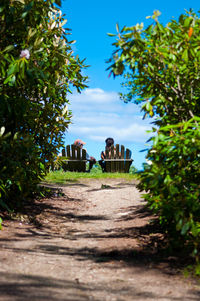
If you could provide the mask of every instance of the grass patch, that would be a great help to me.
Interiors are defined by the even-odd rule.
[[[47,174],[44,180],[45,182],[50,183],[64,184],[69,181],[74,182],[78,181],[78,180],[83,178],[87,179],[90,178],[97,179],[116,178],[123,178],[127,180],[132,180],[137,178],[136,174],[131,172],[130,170],[130,173],[102,173],[102,171],[97,167],[93,167],[90,173],[76,172],[64,172],[63,170],[51,171]]]

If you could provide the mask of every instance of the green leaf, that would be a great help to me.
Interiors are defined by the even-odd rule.
[[[179,22],[182,24],[184,20],[184,15],[182,13],[179,17]]]
[[[146,110],[149,111],[150,111],[152,107],[149,101],[147,101],[145,105]]]
[[[66,116],[65,115],[68,111],[68,105],[66,105],[63,110],[62,112],[62,116]]]
[[[172,182],[172,180],[170,176],[171,175],[167,175],[164,180],[164,184],[168,184],[167,185]]]
[[[10,45],[6,47],[3,51],[4,52],[8,52],[14,49],[14,45]]]
[[[181,230],[181,234],[184,235],[185,235],[187,231],[188,231],[190,227],[190,223],[188,222],[189,223],[185,223],[182,228]]]
[[[18,71],[18,67],[17,63],[13,63],[15,64],[11,64],[8,69],[7,74],[7,76],[11,76],[9,75],[16,73]]]
[[[3,135],[5,131],[5,127],[1,127],[0,130],[0,136],[2,136]]]
[[[6,78],[4,82],[4,84],[10,83],[8,84],[13,85],[14,84],[16,79],[15,75],[12,74]]]
[[[119,26],[117,22],[116,24],[116,29],[119,34]]]
[[[184,24],[185,27],[189,27],[190,23],[191,25],[192,19],[193,18],[189,17],[185,19]]]
[[[36,34],[37,32],[37,30],[30,27],[30,28],[28,32],[28,38],[30,38]]]
[[[159,139],[158,134],[157,136],[153,138],[153,143],[155,147],[158,143]]]
[[[169,56],[169,58],[173,60],[174,61],[176,61],[176,56],[174,54],[170,53]]]
[[[157,23],[157,26],[160,31],[163,31],[163,26],[159,23]]]
[[[108,36],[112,37],[116,36],[116,34],[108,33],[107,34]]]
[[[24,11],[26,12],[23,12],[21,16],[23,20],[24,18],[25,20],[26,15],[27,17],[28,11]]]
[[[18,139],[19,133],[20,132],[16,132],[14,135],[13,140],[14,140]]]
[[[188,51],[189,50],[185,49],[182,55],[182,59],[186,62],[188,62]]]
[[[15,2],[19,2],[23,4],[25,4],[25,0],[14,0]]]
[[[152,70],[156,69],[153,67],[155,66],[150,63],[152,62],[148,62],[148,65],[151,69]]]
[[[168,53],[168,49],[165,47],[158,47],[158,50],[163,53]]]
[[[62,27],[67,23],[67,19],[65,19],[62,23],[61,25]]]

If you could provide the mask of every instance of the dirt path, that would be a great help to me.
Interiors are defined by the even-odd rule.
[[[37,202],[35,208],[30,208],[36,224],[32,225],[26,221],[26,216],[22,222],[16,221],[4,221],[3,229],[0,233],[0,300],[33,301],[82,301],[87,300],[102,301],[157,300],[161,301],[178,300],[200,300],[200,287],[193,280],[185,279],[175,266],[176,258],[159,258],[154,252],[160,234],[155,232],[149,223],[151,217],[143,210],[144,204],[133,182],[129,183],[119,179],[113,180],[83,180],[78,183],[69,183],[62,188],[66,196],[46,199]]]

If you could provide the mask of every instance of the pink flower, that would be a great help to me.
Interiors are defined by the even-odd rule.
[[[26,50],[22,50],[20,54],[20,58],[24,58],[23,57],[27,59],[31,58],[30,57],[30,53],[28,49],[24,49]]]

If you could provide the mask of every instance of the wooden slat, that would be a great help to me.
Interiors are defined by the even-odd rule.
[[[81,172],[85,172],[86,170],[86,161],[87,163],[86,158],[86,151],[85,149],[81,149],[80,156],[81,159],[79,163],[79,171]]]
[[[75,145],[71,145],[71,154],[70,158],[73,160],[77,159],[76,158],[76,146]],[[76,162],[72,161],[69,160],[69,163],[70,171],[75,171],[76,169]]]
[[[81,150],[78,146],[76,149],[76,154],[77,152],[76,158],[77,160],[81,160]]]
[[[130,165],[130,161],[125,160],[127,161],[124,162],[124,169],[125,173],[129,172]],[[126,159],[128,159],[130,158],[130,153],[129,149],[126,149]]]
[[[116,150],[115,158],[117,159],[120,158],[119,148],[119,144],[116,144],[115,150]]]
[[[120,159],[121,155],[121,153],[119,151],[119,144],[116,144],[116,159],[119,159]],[[120,162],[117,160],[116,163],[116,172],[119,172],[120,166]]]
[[[75,159],[76,159],[75,153],[76,147],[75,145],[71,145],[71,148],[72,150],[70,158]]]
[[[86,160],[86,150],[84,149],[82,149],[82,160]]]
[[[128,149],[126,149],[126,159],[130,159],[130,150]]]
[[[131,158],[131,152],[127,147],[126,151],[126,155],[125,168],[125,173],[128,173],[133,160]]]
[[[120,170],[118,171],[123,172],[124,172],[124,161],[120,161]],[[121,145],[121,158],[124,159],[124,149],[125,149],[123,145]]]
[[[111,152],[111,157],[110,158],[112,159],[111,164],[111,172],[115,172],[115,160],[113,160],[114,158],[115,153],[114,149],[114,145],[111,146],[111,150],[110,154]]]
[[[62,149],[62,156],[65,157],[66,157],[66,153],[65,149],[66,148]]]
[[[70,145],[67,145],[66,149],[67,151],[67,157],[70,158],[71,158],[71,156]]]
[[[109,161],[107,161],[105,167],[106,172],[111,172],[111,162]],[[109,158],[110,156],[109,151],[110,150],[106,149],[105,148],[106,158]]]

